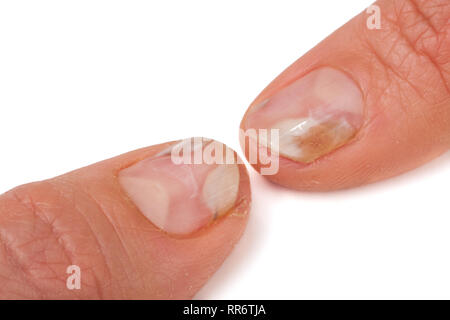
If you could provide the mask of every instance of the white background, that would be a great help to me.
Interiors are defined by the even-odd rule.
[[[240,151],[238,140],[238,124],[249,103],[277,74],[334,30],[367,7],[370,0],[259,1],[20,1],[0,1],[0,193],[16,185],[57,175],[76,168],[141,147],[190,136],[205,136],[217,139]],[[251,171],[254,198],[251,218],[244,237],[226,262],[197,297],[214,299],[341,298],[450,298],[450,216],[449,203],[450,153],[424,167],[389,181],[353,190],[322,194],[294,192],[271,185]]]

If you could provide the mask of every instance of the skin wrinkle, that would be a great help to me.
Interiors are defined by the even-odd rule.
[[[100,284],[100,281],[98,276],[94,276],[94,280],[97,293],[99,299],[102,299],[104,295],[102,290],[101,287],[106,287],[104,288],[111,286],[108,284]],[[101,207],[93,197],[86,193],[86,197],[87,195],[93,202],[96,205],[100,212],[103,212]],[[103,250],[101,248],[101,254],[104,256],[103,254]],[[105,262],[106,265],[106,257],[104,257]],[[107,217],[108,222],[110,222],[108,218]],[[116,231],[114,227],[113,226],[115,232]],[[94,271],[92,268],[91,270],[94,272]],[[96,241],[99,243],[99,240]],[[108,266],[107,269],[109,269]],[[110,274],[112,273],[110,272],[109,272]]]
[[[427,24],[428,28],[425,27],[423,31],[417,35],[416,39],[411,39],[405,32],[402,23],[398,24],[400,32],[403,36],[406,41],[406,43],[410,45],[412,51],[423,56],[427,58],[430,63],[432,64],[439,74],[444,85],[448,93],[450,92],[447,82],[442,72],[442,67],[438,63],[430,52],[430,46],[424,43],[426,39],[430,39],[437,43],[439,49],[441,42],[442,44],[440,33],[433,25],[423,13],[417,5],[414,0],[409,0],[413,4],[415,11],[413,13],[419,14],[422,19],[417,19],[416,24],[419,24],[424,22]],[[432,34],[428,37],[424,37],[425,34],[430,33],[430,29]],[[415,25],[406,26],[406,28],[410,28]],[[402,14],[409,12],[402,11]],[[419,47],[419,41],[422,44]]]
[[[54,238],[68,261],[57,263],[52,263],[48,261],[44,262],[37,270],[44,268],[47,270],[52,272],[55,276],[54,278],[46,278],[49,279],[56,280],[62,282],[62,284],[65,288],[66,274],[58,277],[55,269],[49,268],[53,264],[60,264],[66,266],[74,264],[75,257],[75,253],[71,252],[68,243],[63,239],[64,235],[61,231],[60,233],[55,225],[58,218],[56,215],[51,221],[47,214],[54,211],[52,206],[46,206],[45,210],[41,210],[41,206],[46,203],[39,203],[33,198],[30,192],[26,192],[24,196],[28,200],[24,200],[18,193],[16,194],[26,206],[28,204],[33,213],[33,217],[37,217],[42,224],[49,227],[51,235],[44,237],[44,241],[47,246],[42,251],[42,254],[45,254],[50,243],[47,239]],[[75,296],[80,296],[78,292],[74,292]],[[42,277],[37,278],[40,280],[46,279]],[[39,239],[35,237],[32,241]],[[35,254],[40,254],[41,252],[35,252]],[[52,184],[48,183],[49,187]]]
[[[107,261],[106,256],[104,253],[104,249],[96,235],[91,225],[88,221],[83,213],[83,210],[78,206],[77,201],[72,198],[69,198],[68,195],[60,191],[60,189],[54,186],[54,189],[65,199],[69,200],[73,204],[72,206],[80,216],[84,218],[83,220],[88,228],[99,250],[101,256],[104,263],[104,266],[110,282],[112,282],[112,274],[111,269]],[[95,289],[97,293],[99,299],[105,296],[101,286],[98,286],[101,282],[98,277],[97,272],[93,271],[92,274],[95,284]],[[64,181],[64,179],[60,179],[57,181]]]
[[[68,245],[64,240],[61,233],[57,229],[55,226],[55,222],[58,217],[54,217],[53,221],[50,221],[41,210],[39,205],[33,200],[30,194],[26,194],[27,199],[24,203],[30,205],[31,209],[34,214],[43,225],[47,225],[50,229],[50,234],[53,235],[56,240],[60,245],[63,252],[69,261],[64,263],[65,264],[69,265],[73,264],[73,254],[68,249]],[[62,281],[60,277],[57,277],[57,273],[54,269],[48,268],[49,271],[52,271],[55,276],[53,279]],[[50,243],[48,241],[44,244],[48,245],[42,251],[42,254],[45,254]],[[52,263],[48,261],[47,257],[43,259],[47,261],[42,264],[50,266]],[[28,242],[31,244],[36,240],[41,240],[37,238],[32,239]],[[22,243],[22,246],[26,246],[28,243]],[[37,254],[41,253],[41,252],[37,252]]]
[[[444,76],[443,72],[450,73],[445,71],[445,64],[448,64],[448,54],[446,60],[442,62],[438,61],[439,54],[444,51],[443,57],[445,57],[445,49],[444,45],[448,43],[450,16],[450,2],[442,3],[441,7],[447,7],[447,9],[436,10],[433,14],[427,16],[424,11],[435,7],[427,6],[431,1],[424,2],[422,5],[418,5],[416,0],[411,0],[412,4],[416,8],[418,13],[422,16],[422,20],[433,30],[429,33],[434,33],[428,37],[423,36],[419,36],[418,39],[422,39],[421,44],[425,52],[432,62],[441,73],[447,88],[448,92],[450,92],[449,88],[448,81]],[[438,23],[433,22],[432,17],[437,15],[444,15],[445,24],[439,26]],[[425,42],[430,39],[432,40],[432,45],[426,45]],[[425,28],[425,31],[430,31],[430,28]],[[435,47],[433,51],[433,43]]]
[[[433,70],[435,70],[439,76],[444,88],[449,92],[446,80],[442,73],[442,67],[438,66],[435,60],[431,55],[428,48],[430,46],[423,43],[423,50],[412,44],[412,41],[405,31],[404,24],[406,23],[402,17],[403,12],[402,11],[408,3],[408,1],[403,0],[400,7],[396,1],[396,12],[394,17],[384,17],[382,21],[389,22],[388,27],[384,26],[382,27],[388,31],[386,37],[383,41],[384,43],[394,36],[393,42],[387,52],[383,53],[379,50],[380,45],[372,43],[374,38],[376,42],[377,37],[372,37],[371,31],[364,29],[365,41],[378,59],[381,64],[385,66],[400,79],[410,85],[420,97],[427,99],[420,90],[423,86],[421,83],[417,84],[411,82],[411,76],[401,71],[401,68],[411,56],[417,58],[422,57],[426,59],[429,64],[433,66]],[[404,54],[399,55],[403,49],[402,44],[409,45],[409,50]],[[390,58],[395,54],[400,56],[400,62],[396,63],[394,58]],[[414,61],[410,61],[408,70],[412,70]],[[435,42],[439,43],[439,39],[436,37]],[[415,40],[418,42],[420,38]]]
[[[429,17],[422,11],[421,6],[415,1],[417,0],[409,0],[412,5],[416,11],[428,25],[429,26],[431,30],[433,30],[435,34],[438,34],[439,32],[434,24],[431,22],[430,17]]]
[[[373,56],[373,57],[382,67],[376,70],[381,70],[385,75],[386,80],[381,81],[384,85],[380,94],[375,98],[374,105],[385,105],[381,102],[385,96],[390,95],[392,90],[392,85],[395,83],[398,87],[398,81],[394,81],[395,74],[390,67],[387,67],[382,58],[377,51],[372,45],[370,41],[366,40],[365,43],[369,49]],[[361,129],[357,136],[360,140],[362,139],[361,135],[372,125],[373,125],[382,114],[383,110],[379,108],[379,110],[366,120],[364,125]],[[404,107],[400,107],[404,113],[404,114],[408,114],[408,110]],[[398,88],[395,92],[399,92]]]
[[[392,84],[393,80],[389,73],[387,69],[383,67],[381,68],[377,67],[370,73],[377,73],[376,79],[380,80],[373,86],[379,89],[377,90],[368,90],[364,95],[364,101],[368,101],[372,99],[371,97],[376,91],[377,93],[373,99],[372,105],[382,105],[381,101],[385,94],[387,94]],[[365,39],[361,39],[364,46],[364,49],[372,53],[369,58],[369,66],[376,66],[377,62],[382,65],[381,59],[371,45],[370,42]],[[373,121],[380,115],[380,111],[375,113],[369,118],[367,108],[365,108],[365,118],[366,120],[363,126],[357,136],[359,137],[367,131],[363,128],[370,126]],[[378,73],[382,72],[384,76],[383,77]],[[365,92],[365,90],[362,91]]]
[[[44,227],[48,227],[50,230],[50,235],[44,235],[42,239],[49,239],[53,234],[56,238],[56,240],[59,244],[58,236],[54,232],[52,224],[41,216],[39,213],[38,206],[36,206],[33,200],[29,194],[25,194],[23,195],[19,192],[13,190],[13,194],[16,200],[24,207],[27,213],[31,213],[31,216],[36,219],[32,219],[34,231],[36,232],[36,227],[40,221]],[[39,285],[32,281],[33,277],[30,273],[32,267],[31,263],[29,266],[21,269],[25,274],[27,276],[27,280],[32,282],[35,287],[42,293],[42,297],[45,297],[43,290],[39,290]],[[31,244],[35,241],[40,239],[35,237],[27,243]],[[21,244],[26,247],[27,242]],[[66,253],[63,247],[63,251],[66,255]],[[19,248],[22,246],[18,246],[15,248]],[[35,260],[34,263],[38,263]]]
[[[20,283],[22,285],[25,283],[31,287],[30,289],[34,290],[32,296],[39,298],[44,296],[37,286],[33,283],[29,281],[24,270],[21,262],[14,250],[10,247],[5,239],[4,234],[0,227],[0,245],[3,247],[7,263],[5,268],[13,270],[17,269],[20,271],[13,273],[19,276],[20,280],[18,279],[12,279],[8,277],[2,275],[0,276],[6,278],[8,282],[12,281]]]
[[[399,65],[393,67],[392,63],[388,62],[390,60],[389,57],[395,54],[398,55],[398,52],[394,51],[398,48],[399,42],[404,39],[399,35],[394,41],[388,52],[384,55],[384,59],[382,56],[371,44],[370,47],[375,54],[381,64],[387,67],[388,72],[390,72],[394,75],[401,80],[405,82],[415,91],[417,95],[423,99],[425,98],[418,88],[408,79],[408,75],[402,75],[397,69],[402,66],[405,62],[409,55],[414,54],[411,51],[405,54],[407,56],[402,57]]]
[[[63,251],[67,254],[69,252],[71,256],[71,260],[69,264],[66,266],[74,264],[74,260],[75,262],[76,260],[77,253],[71,253],[71,249],[69,249],[69,247],[66,242],[64,247],[62,247]],[[63,195],[57,187],[53,185],[52,181],[45,181],[47,182],[49,186],[51,186],[53,191],[55,191],[59,195]],[[94,271],[93,273],[92,271],[92,275],[95,282],[97,282],[97,278]],[[97,285],[95,285],[94,290],[96,290],[98,295],[100,293]],[[78,298],[82,297],[76,292],[72,293],[75,294]],[[83,282],[82,283],[83,286],[88,286],[90,285]],[[67,277],[66,273],[64,276]],[[77,209],[75,206],[73,208]],[[94,233],[94,237],[95,239],[95,235]],[[101,295],[98,296],[101,297]]]
[[[19,258],[19,256],[11,246],[7,240],[3,228],[0,228],[0,242],[5,250],[7,254],[6,258],[15,266],[13,267],[17,267],[25,274],[25,269]],[[24,206],[17,196],[14,192],[12,192],[13,196],[17,202],[18,203],[22,206]]]
[[[401,94],[397,97],[398,103],[399,101],[398,105],[405,115],[404,121],[410,122],[410,109],[411,103],[404,103],[403,101],[405,97],[404,94],[404,90],[400,89],[400,83],[397,81],[393,81],[391,76],[388,75],[389,81],[389,85],[384,88],[383,92],[377,100],[382,101],[384,96],[389,93],[393,91]],[[387,71],[389,75],[389,71],[391,72],[398,78],[402,76],[396,72],[394,68],[388,67]],[[372,46],[371,49],[372,51],[382,65],[384,63],[382,59]],[[417,94],[417,90],[414,87],[410,82],[406,80],[406,81]],[[377,117],[376,114],[373,118],[369,119],[369,123],[374,122]],[[397,88],[396,90],[392,90],[392,86],[394,83]],[[425,114],[425,109],[420,113]],[[420,110],[420,108],[415,108],[415,110]]]
[[[18,247],[16,248],[8,245],[6,239],[4,235],[4,230],[2,233],[2,228],[0,228],[0,242],[5,246],[8,259],[13,264],[13,268],[17,268],[21,271],[17,273],[22,279],[23,283],[35,290],[36,294],[38,298],[45,298],[44,291],[40,287],[34,280],[29,271],[30,266],[27,267],[16,251]],[[9,193],[18,205],[19,204],[22,208],[24,208],[27,213],[31,213],[33,217],[35,217],[45,225],[49,226],[43,219],[36,214],[36,206],[30,205],[29,201],[25,201],[19,194],[16,189],[12,190]]]
[[[103,213],[104,216],[112,228],[113,228],[115,237],[117,238],[119,243],[121,247],[125,253],[125,258],[127,259],[127,263],[124,264],[122,261],[120,261],[124,271],[126,271],[124,273],[129,283],[131,283],[131,280],[128,273],[128,268],[135,265],[131,263],[132,260],[126,247],[125,244],[119,234],[114,223],[111,220],[109,216],[105,211],[103,207],[100,202],[98,202],[96,198],[87,191],[80,186],[81,189],[84,193],[96,206],[99,212]],[[137,274],[136,270],[132,271],[136,274]],[[122,297],[123,295],[123,291],[121,287],[122,293]]]
[[[27,200],[23,200],[22,196],[17,195],[17,191],[15,191],[16,201],[20,201],[20,203],[28,213],[31,209],[36,211],[39,206],[35,204],[37,203],[31,196],[27,196]],[[55,229],[56,227],[54,224],[55,220],[51,221],[46,218],[44,220],[44,215],[36,214],[32,216],[41,220],[38,220],[49,227],[51,224],[51,235],[55,236],[58,240],[62,237],[60,232]],[[102,298],[101,286],[99,287],[100,283],[96,274],[93,269],[91,269],[95,284],[92,286],[83,282],[83,286],[88,287],[92,287],[97,291],[98,297]],[[73,253],[64,240],[64,242],[58,241],[58,243],[66,256],[76,257],[77,255],[74,251]],[[57,191],[60,196],[59,189],[54,186],[51,183],[45,182],[47,186],[51,186],[53,189],[53,191]],[[71,294],[76,296],[81,297],[78,292],[71,292]],[[27,219],[32,223],[37,220],[31,219]],[[97,240],[94,233],[92,229],[91,232],[94,236],[94,239]],[[67,275],[64,272],[64,284]],[[48,214],[51,210],[47,207],[46,210]],[[66,261],[65,265],[69,265],[74,263],[67,263]],[[47,263],[46,265],[50,266],[52,263]],[[44,255],[47,248],[44,248]],[[74,261],[72,257],[69,261]],[[27,281],[28,285],[32,282]],[[60,277],[56,279],[61,281]],[[34,285],[40,288],[38,284]],[[61,198],[57,196],[58,200]],[[77,209],[74,205],[73,208]],[[103,253],[102,255],[103,259],[104,257]],[[90,268],[86,268],[85,271]],[[40,266],[38,269],[42,267]],[[36,240],[37,238],[33,239]],[[55,272],[54,270],[51,271]]]

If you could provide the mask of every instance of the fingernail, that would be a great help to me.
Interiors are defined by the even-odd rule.
[[[332,68],[324,67],[311,72],[283,89],[250,110],[243,124],[244,129],[279,129],[279,140],[276,151],[281,155],[292,160],[304,163],[310,163],[321,157],[346,144],[356,135],[363,123],[363,98],[360,90],[354,81],[344,73]]]
[[[122,187],[144,216],[159,228],[169,233],[178,234],[189,234],[203,227],[215,219],[228,213],[236,206],[240,187],[240,173],[238,164],[234,157],[235,152],[220,142],[202,138],[190,138],[174,144],[154,156],[139,162],[119,172],[119,181]]]

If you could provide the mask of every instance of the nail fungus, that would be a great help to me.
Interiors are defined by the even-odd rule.
[[[292,160],[304,163],[310,163],[321,157],[346,144],[356,135],[363,123],[363,98],[360,90],[354,81],[341,71],[328,67],[324,67],[313,71],[278,92],[258,105],[251,108],[244,123],[244,129],[279,129],[279,142],[273,146],[280,155]]]
[[[130,198],[142,213],[155,225],[166,232],[176,234],[189,234],[208,224],[215,219],[228,213],[236,206],[240,187],[240,174],[237,157],[234,151],[219,142],[203,138],[190,138],[174,144],[152,157],[143,160],[119,172],[119,182]],[[207,149],[214,152],[205,153]]]

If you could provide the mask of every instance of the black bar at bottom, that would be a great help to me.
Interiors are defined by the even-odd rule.
[[[422,316],[432,320],[434,314],[442,316],[447,314],[448,301],[349,301],[319,301],[313,300],[309,301],[263,300],[224,300],[186,301],[182,300],[168,301],[162,301],[0,301],[0,309],[4,315],[8,314],[10,318],[16,318],[25,313],[31,312],[34,316],[53,317],[61,319],[78,317],[83,320],[88,316],[90,320],[94,317],[101,319],[111,316],[115,318],[121,317],[125,320],[130,320],[135,318],[152,320],[157,319],[256,319],[310,319],[321,318],[332,319],[337,317],[361,319],[373,318],[382,319],[395,316],[404,317],[410,315],[415,317]]]

